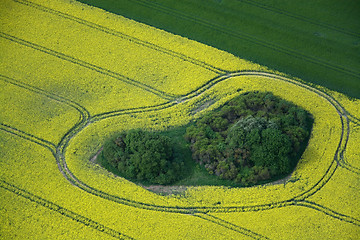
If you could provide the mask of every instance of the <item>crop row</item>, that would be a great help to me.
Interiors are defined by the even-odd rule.
[[[25,0],[13,0],[16,2],[32,7],[51,14],[57,15],[61,17],[78,23],[114,36],[119,37],[136,44],[150,48],[162,53],[176,57],[182,60],[190,62],[201,67],[206,68],[217,73],[224,73],[225,71],[221,69],[211,65],[203,61],[201,61],[195,58],[190,57],[184,54],[171,50],[165,48],[143,40],[134,37],[126,34],[122,32],[116,31],[98,24],[90,22],[80,18],[50,8]]]
[[[47,42],[31,36],[33,29],[10,30],[9,19],[4,26],[1,43],[5,50],[4,55],[6,60],[1,68],[1,81],[7,89],[2,95],[5,103],[11,96],[13,109],[6,117],[2,116],[0,145],[1,153],[1,189],[14,195],[18,206],[23,206],[19,199],[23,199],[43,207],[46,211],[39,210],[45,219],[48,213],[53,212],[66,218],[65,222],[69,225],[69,221],[98,233],[95,238],[100,238],[103,233],[113,237],[173,239],[178,238],[201,238],[205,232],[208,238],[220,238],[227,239],[243,237],[254,239],[288,238],[292,232],[271,231],[265,227],[286,225],[288,218],[292,225],[306,226],[309,234],[317,235],[308,227],[314,224],[322,228],[340,226],[335,232],[337,238],[342,231],[352,237],[358,230],[360,217],[351,205],[359,194],[352,187],[357,182],[356,142],[359,136],[356,128],[359,100],[349,101],[339,95],[314,88],[278,74],[263,72],[264,68],[194,42],[170,35],[143,25],[93,9],[74,3],[37,0],[33,2],[23,0],[9,1],[5,3],[12,5],[24,16],[15,15],[14,26],[20,26],[27,18],[37,30],[42,29],[40,22],[56,22],[65,30],[58,32],[49,26],[47,35],[59,40],[59,47],[51,40]],[[220,187],[191,187],[182,195],[160,196],[122,178],[114,176],[89,160],[114,132],[134,128],[158,130],[185,124],[216,108],[236,96],[249,91],[269,91],[301,106],[313,114],[315,122],[309,145],[295,171],[287,182],[281,184],[239,189]],[[139,56],[145,55],[148,72],[138,71],[133,67],[125,70],[107,62],[100,62],[104,53],[93,51],[95,41],[104,42],[106,48],[116,51],[129,48],[135,56],[125,60],[131,65],[141,67],[144,63]],[[167,80],[161,81],[157,78],[163,69],[156,63],[155,59],[169,64],[169,68],[179,65],[185,75],[170,72]],[[84,36],[97,36],[90,47],[76,45],[75,35],[80,33]],[[341,210],[341,197],[332,202],[329,193],[340,187],[346,190],[342,195],[346,208]],[[108,71],[117,76],[121,75],[135,81],[130,84],[110,76]],[[200,48],[198,58],[189,50],[179,48],[182,42],[191,49]],[[223,69],[227,65],[231,67],[231,73],[224,71],[221,76],[210,69]],[[173,88],[193,82],[195,83],[173,92],[167,85],[171,83]],[[106,44],[109,37],[115,43],[121,43],[115,49]],[[19,223],[22,219],[12,211],[11,219]],[[52,108],[71,115],[57,115],[52,112]],[[297,236],[303,231],[301,227],[293,230]],[[67,41],[59,35],[68,33],[70,37]],[[44,106],[38,115],[34,106]],[[24,119],[19,121],[17,113],[21,113]],[[34,214],[37,209],[27,205]],[[12,230],[11,224],[0,218]],[[10,207],[4,202],[0,201],[1,206]],[[58,229],[48,230],[55,235]],[[71,32],[74,28],[78,31],[74,36]],[[151,76],[159,82],[154,85]],[[171,40],[174,45],[163,44]],[[303,224],[303,219],[310,220]],[[328,233],[323,236],[332,237]],[[86,51],[91,57],[85,56]]]
[[[126,230],[128,236],[139,235],[136,229],[131,229],[137,221],[142,221],[138,214],[142,215],[149,225],[147,228],[153,225],[159,224],[164,225],[164,221],[170,224],[185,224],[187,229],[198,228],[205,228],[197,233],[200,234],[206,229],[222,230],[224,223],[220,224],[214,221],[210,221],[203,219],[191,214],[178,214],[159,211],[138,211],[137,208],[131,207],[121,204],[109,204],[108,200],[102,200],[96,197],[91,197],[82,191],[78,191],[64,181],[63,177],[57,170],[51,155],[43,155],[41,148],[35,148],[30,144],[23,143],[16,138],[9,135],[2,135],[2,139],[6,139],[7,142],[16,147],[15,151],[8,151],[9,146],[2,146],[6,152],[6,161],[1,164],[3,170],[8,173],[2,175],[2,183],[1,187],[35,203],[44,207],[51,212],[56,212],[70,219],[89,227],[112,236],[118,236]],[[154,232],[154,237],[159,235],[159,231],[167,229],[167,227],[163,227]],[[144,228],[145,235],[152,236],[149,232],[154,230]],[[49,229],[50,233],[56,234],[56,229]],[[226,233],[224,239],[229,237],[232,233]],[[17,164],[8,164],[17,159]],[[201,219],[202,224],[198,226],[199,220],[196,219]],[[27,158],[21,158],[27,152]],[[173,233],[168,233],[170,237],[174,237]],[[39,168],[42,168],[41,175],[39,175]],[[34,187],[33,183],[35,180],[37,184]],[[1,206],[6,204],[1,201]],[[22,172],[22,176],[16,173]],[[32,236],[37,237],[36,232]],[[229,228],[230,232],[235,231]],[[14,154],[16,150],[19,154]],[[22,217],[19,214],[17,218]]]
[[[17,195],[27,199],[40,205],[50,210],[55,211],[67,217],[99,231],[120,239],[133,239],[123,234],[96,222],[86,217],[80,215],[72,211],[70,211],[56,204],[46,200],[28,192],[27,191],[16,186],[8,183],[4,181],[0,181],[0,187],[5,189]]]
[[[105,28],[94,27],[94,23],[86,20],[78,21],[78,17],[57,11],[53,11],[47,7],[35,5],[27,1],[19,1],[15,3],[26,3],[27,5],[20,4],[18,9],[54,20],[48,22],[48,27],[60,25],[85,32],[84,40],[77,39],[73,32],[65,38],[61,32],[51,31],[46,39],[37,37],[35,33],[41,27],[36,22],[32,23],[32,34],[25,34],[18,36],[16,31],[6,32],[8,38],[31,47],[42,50],[49,54],[52,54],[85,67],[108,74],[112,77],[117,77],[121,80],[154,91],[160,91],[170,95],[182,95],[212,77],[226,70],[209,70],[214,63],[229,67],[228,71],[245,67],[250,69],[260,68],[257,65],[231,57],[235,60],[229,65],[220,60],[225,55],[217,50],[209,49],[215,54],[220,55],[220,59],[209,54],[204,56],[204,51],[199,51],[203,46],[196,48],[195,44],[188,44],[191,48],[185,48],[183,39],[173,38],[174,44],[164,44],[163,33],[150,34],[155,31],[146,26],[138,25],[133,33],[136,37],[125,37],[127,31],[114,31],[111,27]],[[143,65],[133,64],[138,56],[137,51],[142,53]],[[173,52],[178,52],[178,55],[165,54],[161,43]],[[188,82],[180,86],[175,79],[181,77]],[[19,15],[17,29],[23,28],[20,24],[23,16]],[[97,39],[106,38],[106,42],[100,45]],[[197,81],[188,81],[193,75],[197,75]],[[71,51],[61,45],[71,45]],[[157,74],[150,74],[155,67]],[[179,54],[188,58],[183,59],[178,56]],[[121,21],[117,20],[121,28],[125,28],[120,25]],[[88,48],[82,48],[85,44]],[[122,59],[119,65],[118,59]],[[159,38],[153,37],[158,34]],[[193,60],[204,58],[204,60]],[[176,61],[177,65],[172,66]],[[142,29],[146,30],[140,33]],[[81,14],[75,11],[76,14]]]
[[[357,33],[353,31],[336,26],[332,24],[327,23],[318,21],[309,17],[300,15],[299,14],[275,7],[255,1],[243,0],[238,0],[236,1],[240,1],[245,4],[246,4],[272,12],[276,14],[281,14],[298,20],[306,22],[336,31],[345,34],[350,35],[356,37],[360,37],[360,35]]]
[[[268,207],[262,208],[260,207],[261,208],[255,207],[256,208],[253,207],[248,210],[252,211],[257,211],[263,209],[267,209]],[[269,207],[272,208],[270,205]],[[251,209],[252,209],[253,210],[251,210]]]
[[[335,170],[336,168],[336,164],[331,163],[330,168],[325,172],[329,174],[328,178],[326,173],[323,178],[321,178],[319,182],[314,185],[316,186],[315,189],[321,188],[327,181],[328,181]],[[305,198],[310,195],[314,194],[315,192],[310,189],[311,190],[308,190],[305,196],[305,197],[299,197],[301,196],[305,194],[303,194],[301,195],[298,197],[302,199]],[[121,122],[125,120],[116,120],[117,122]],[[210,208],[213,209],[217,209],[214,207]],[[128,119],[126,122],[130,122]],[[84,144],[82,145],[86,145],[88,144]],[[147,117],[142,117],[145,118]],[[145,125],[146,127],[146,122]],[[174,111],[173,109],[172,111]],[[137,118],[139,118],[138,116]],[[331,160],[331,157],[330,158]]]
[[[133,85],[146,91],[148,91],[165,99],[170,99],[174,97],[162,91],[160,91],[152,87],[122,75],[123,74],[116,73],[102,67],[97,66],[64,54],[50,49],[28,41],[15,37],[5,33],[0,33],[0,37],[4,38],[10,41],[26,46],[53,56],[61,59],[78,65],[82,67],[87,68],[100,73],[132,85]]]
[[[321,66],[346,74],[359,78],[360,74],[358,71],[355,71],[346,67],[333,64],[316,57],[312,56],[306,55],[296,50],[268,42],[262,39],[256,38],[250,35],[237,30],[228,29],[224,27],[210,22],[197,17],[191,16],[179,11],[170,8],[155,2],[151,2],[142,0],[130,0],[147,7],[153,9],[175,17],[184,19],[197,24],[200,24],[206,27],[214,30],[222,34],[224,34],[241,39],[246,40],[257,45],[271,49],[294,57],[300,59],[302,59],[308,62],[314,63]]]
[[[0,43],[4,52],[2,53],[6,60],[1,67],[2,75],[1,80],[8,84],[21,87],[14,92],[26,92],[33,91],[46,97],[50,94],[54,96],[54,103],[58,102],[59,106],[63,104],[58,96],[66,96],[67,104],[63,103],[84,115],[94,115],[106,112],[110,112],[117,109],[143,107],[164,103],[165,101],[152,93],[146,92],[139,88],[119,81],[115,79],[108,78],[101,73],[95,72],[74,64],[30,48],[22,47],[21,45],[11,44],[7,40],[0,38]],[[76,101],[80,106],[77,107],[69,101]],[[11,92],[7,91],[3,97],[9,96]],[[22,61],[17,61],[18,56],[22,56]],[[22,106],[26,105],[32,102],[24,102]],[[31,71],[32,67],[38,71]],[[94,104],[94,102],[101,102],[101,104]],[[41,88],[43,92],[36,90]],[[87,113],[82,108],[86,109]]]

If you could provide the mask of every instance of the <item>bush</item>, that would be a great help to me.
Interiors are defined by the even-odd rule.
[[[110,141],[105,144],[103,150],[103,155],[109,164],[120,172],[120,175],[126,178],[158,184],[169,184],[179,179],[182,170],[183,164],[174,157],[172,143],[170,138],[159,134],[160,133],[144,131],[139,129],[121,133]]]
[[[215,174],[222,179],[229,179],[245,185],[253,184],[277,176],[288,174],[294,168],[303,148],[310,134],[312,123],[311,116],[304,110],[269,93],[250,92],[232,100],[220,109],[205,115],[187,129],[185,137],[190,143],[194,159],[205,167],[210,174]]]

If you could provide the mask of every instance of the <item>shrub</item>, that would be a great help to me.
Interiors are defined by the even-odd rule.
[[[231,180],[248,185],[276,176],[288,174],[295,165],[299,156],[309,136],[312,123],[311,116],[304,110],[269,93],[250,92],[232,100],[220,109],[205,115],[187,129],[185,137],[190,143],[194,159],[205,167],[210,174],[215,174],[221,178]]]
[[[103,155],[109,164],[120,172],[120,175],[126,178],[158,184],[169,184],[179,179],[182,170],[183,164],[174,157],[172,143],[171,139],[168,137],[155,132],[144,131],[139,129],[121,133],[110,141],[105,144],[103,150]]]

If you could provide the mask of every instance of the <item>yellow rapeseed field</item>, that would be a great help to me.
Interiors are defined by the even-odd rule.
[[[317,86],[308,86],[301,81],[202,44],[71,0],[3,0],[0,12],[0,42],[1,46],[0,85],[1,112],[0,123],[0,239],[357,239],[360,235],[360,203],[359,199],[360,155],[360,99],[350,99],[339,93]],[[119,131],[135,128],[158,130],[185,124],[216,108],[240,94],[254,90],[271,92],[304,108],[314,116],[314,125],[309,143],[296,169],[286,181],[247,188],[234,188],[209,186],[189,187],[183,194],[159,195],[108,172],[91,161],[108,137]]]

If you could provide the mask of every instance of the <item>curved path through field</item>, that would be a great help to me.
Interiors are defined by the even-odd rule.
[[[336,212],[324,207],[312,203],[305,200],[314,194],[324,186],[330,179],[339,165],[359,175],[359,170],[345,161],[343,154],[346,149],[349,136],[349,122],[351,121],[346,110],[331,96],[317,89],[289,78],[272,73],[251,71],[244,71],[242,72],[234,72],[221,75],[211,80],[205,85],[186,95],[161,105],[138,109],[132,109],[115,111],[111,113],[89,117],[81,122],[67,133],[57,147],[56,156],[58,164],[60,170],[68,181],[75,186],[87,192],[114,202],[148,210],[173,212],[185,214],[202,215],[206,215],[212,212],[232,212],[237,211],[241,212],[256,211],[288,206],[292,205],[307,206],[353,224],[360,226],[360,220]],[[118,196],[112,195],[90,186],[78,179],[71,171],[68,167],[66,162],[65,153],[71,139],[84,129],[93,123],[111,117],[125,114],[141,112],[154,111],[170,107],[187,101],[202,94],[217,84],[231,78],[240,76],[245,76],[264,77],[270,79],[274,79],[290,83],[309,91],[313,92],[330,103],[336,110],[341,120],[342,126],[340,139],[332,161],[325,174],[319,180],[319,181],[310,188],[302,193],[287,200],[273,203],[257,205],[220,207],[222,206],[200,207],[185,207],[163,206],[129,200]]]
[[[349,125],[351,121],[358,125],[358,119],[352,116],[331,96],[317,89],[289,78],[268,72],[243,71],[222,74],[187,95],[174,98],[170,101],[156,106],[121,110],[91,116],[87,110],[76,103],[56,95],[50,94],[40,89],[36,89],[27,85],[20,85],[15,80],[1,76],[3,80],[7,82],[40,94],[48,95],[52,98],[76,109],[80,114],[81,118],[79,122],[71,129],[64,136],[58,145],[47,143],[36,137],[6,125],[1,124],[0,128],[6,131],[46,147],[51,151],[56,159],[59,168],[62,173],[71,184],[85,191],[94,195],[117,203],[148,210],[170,212],[184,214],[188,214],[219,225],[234,231],[256,239],[267,239],[266,237],[221,219],[211,214],[215,212],[245,212],[265,210],[295,205],[310,208],[321,212],[332,217],[360,226],[360,220],[343,214],[308,200],[309,197],[313,195],[323,187],[331,178],[339,165],[358,175],[360,170],[346,162],[344,155],[349,137],[350,130]],[[88,185],[76,177],[67,165],[65,154],[70,141],[72,139],[83,130],[95,123],[115,116],[145,112],[152,112],[178,105],[200,96],[213,87],[220,83],[235,77],[243,77],[247,77],[251,76],[256,77],[260,77],[287,82],[295,85],[309,91],[313,92],[330,103],[335,109],[341,120],[342,128],[339,142],[332,161],[324,175],[318,181],[318,182],[302,193],[295,196],[284,201],[275,202],[271,202],[267,204],[256,204],[244,206],[231,206],[189,207],[167,206],[156,205],[132,200],[109,194],[99,189],[94,188]],[[15,186],[5,184],[7,188],[11,189]],[[17,192],[22,191],[17,188]]]
[[[78,104],[59,96],[54,95],[28,85],[22,84],[13,79],[1,76],[2,80],[37,93],[45,95],[74,108],[79,112],[81,117],[79,122],[71,129],[64,136],[58,145],[44,141],[41,139],[6,125],[1,124],[0,128],[8,132],[45,147],[49,149],[56,159],[59,169],[68,181],[73,185],[85,191],[94,195],[117,203],[148,210],[171,212],[183,214],[189,214],[194,216],[214,223],[237,232],[256,239],[267,239],[267,238],[249,230],[225,221],[211,214],[215,212],[245,212],[265,210],[294,205],[301,206],[313,209],[335,218],[360,226],[360,221],[350,216],[345,215],[306,199],[321,189],[331,178],[339,165],[358,175],[360,170],[346,162],[344,155],[349,137],[350,130],[349,125],[351,121],[358,125],[358,119],[352,116],[331,96],[317,89],[289,78],[272,73],[251,71],[242,71],[222,74],[187,95],[178,97],[163,104],[150,107],[146,107],[114,111],[93,116],[91,116],[87,110]],[[262,77],[270,79],[278,80],[290,83],[309,91],[313,92],[330,103],[335,109],[341,120],[342,128],[339,142],[333,160],[325,173],[318,181],[318,182],[302,193],[295,196],[284,201],[275,202],[271,202],[267,204],[240,206],[223,206],[197,207],[162,206],[132,200],[109,194],[98,189],[91,187],[77,178],[68,167],[66,161],[65,154],[70,141],[72,139],[83,130],[94,123],[116,116],[144,112],[152,112],[171,107],[188,101],[203,94],[217,84],[235,77],[243,77]],[[16,186],[12,186],[4,182],[4,188],[12,190]],[[20,192],[23,190],[16,189],[13,191]]]
[[[66,98],[0,74],[0,80],[44,96],[74,109],[80,114],[79,120],[62,138],[58,144],[48,141],[12,126],[0,123],[0,129],[43,147],[50,151],[54,157],[62,174],[72,185],[94,195],[113,202],[141,209],[186,214],[210,222],[254,239],[268,239],[268,237],[227,221],[217,216],[214,212],[248,212],[265,210],[291,206],[300,206],[313,209],[335,218],[360,227],[360,220],[333,210],[313,201],[309,198],[326,185],[338,168],[342,167],[355,174],[360,175],[360,169],[347,162],[344,156],[348,143],[350,131],[350,121],[360,126],[360,120],[346,111],[336,99],[322,91],[287,77],[267,72],[245,71],[231,72],[214,66],[202,60],[165,48],[143,39],[139,39],[121,32],[78,17],[70,12],[61,11],[26,0],[13,0],[14,3],[29,7],[53,17],[65,19],[84,28],[89,29],[131,42],[139,46],[147,48],[200,67],[213,73],[215,77],[199,88],[185,95],[177,96],[128,77],[95,62],[87,62],[75,55],[68,55],[60,50],[32,39],[24,39],[22,34],[13,35],[8,32],[0,32],[0,37],[14,44],[40,52],[74,65],[102,74],[105,78],[109,77],[151,93],[165,100],[165,103],[148,107],[141,107],[111,111],[95,115],[91,115],[87,109],[78,103]],[[103,191],[100,187],[96,188],[82,181],[68,166],[66,155],[72,140],[86,129],[103,120],[122,115],[127,115],[145,112],[154,112],[173,107],[195,99],[221,83],[238,77],[260,77],[273,80],[287,82],[305,90],[313,92],[330,103],[339,116],[342,126],[337,147],[333,149],[334,154],[333,159],[327,159],[325,169],[312,184],[305,190],[292,197],[264,204],[235,205],[191,206],[168,206],[152,204],[132,200]],[[179,14],[148,1],[136,0],[174,15],[202,25],[219,32],[229,34],[239,39],[244,39],[260,46],[266,47],[299,58],[303,58],[307,61],[351,76],[359,77],[359,72],[340,66],[331,64],[311,56],[306,56],[294,49],[288,49],[231,29],[227,29],[195,17]],[[0,180],[0,187],[67,217],[85,225],[114,237],[122,239],[133,239],[96,221],[43,198],[10,183]]]

